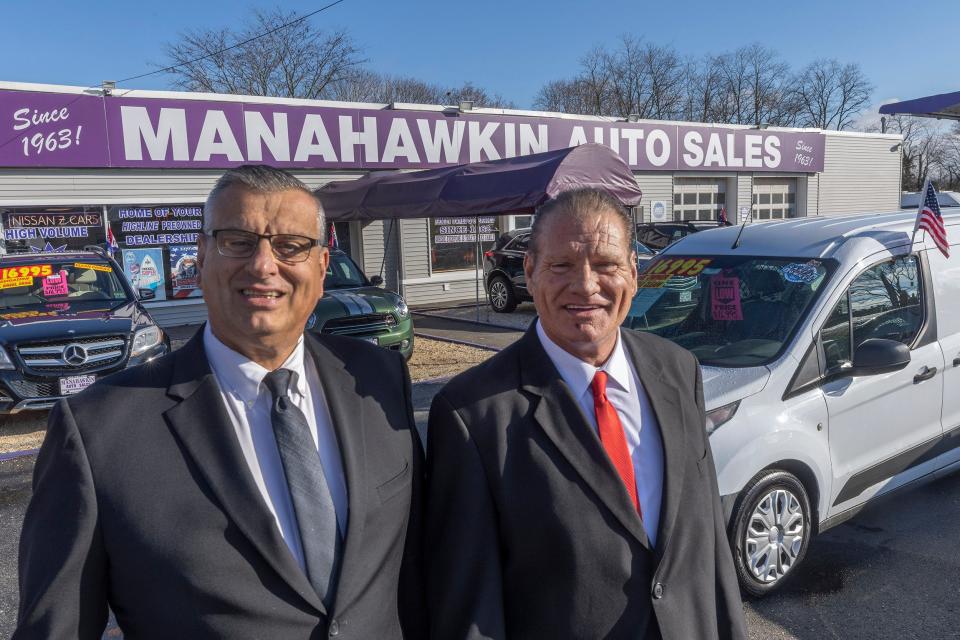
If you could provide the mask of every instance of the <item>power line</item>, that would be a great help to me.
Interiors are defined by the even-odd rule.
[[[337,0],[327,5],[268,31],[252,37],[220,50],[174,65],[164,68],[134,76],[117,81],[117,84],[123,83],[161,73],[166,73],[183,66],[190,65],[208,58],[215,56],[244,45],[266,36],[270,35],[307,19],[313,16],[345,1],[346,0]]]

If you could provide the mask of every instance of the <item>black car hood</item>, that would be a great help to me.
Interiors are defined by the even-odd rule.
[[[142,314],[136,302],[126,302],[113,307],[105,305],[63,305],[64,308],[50,308],[51,306],[21,310],[0,310],[0,342],[11,343],[49,339],[61,339],[91,335],[117,334],[127,336],[134,324],[141,324]]]

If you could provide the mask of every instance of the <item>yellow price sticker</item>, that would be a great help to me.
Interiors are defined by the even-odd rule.
[[[0,280],[0,289],[13,288],[33,285],[34,277],[29,275],[22,277],[5,277]]]
[[[74,263],[74,267],[79,269],[81,268],[85,269],[89,269],[97,271],[108,272],[112,272],[112,267],[108,265],[93,264],[87,263]]]
[[[14,279],[18,279],[40,277],[45,277],[53,274],[52,265],[48,264],[42,265],[34,265],[14,267],[8,267],[0,269],[0,281]],[[24,286],[22,285],[7,285],[8,287],[17,286]]]

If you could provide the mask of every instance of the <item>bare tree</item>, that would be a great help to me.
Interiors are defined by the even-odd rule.
[[[826,129],[844,130],[852,126],[856,118],[868,105],[873,88],[858,64],[852,63],[844,65],[833,59],[820,59],[809,64],[798,74],[796,82],[796,94],[800,110],[799,123],[805,126],[810,126]]]
[[[251,20],[239,32],[228,29],[189,31],[165,46],[175,85],[186,90],[225,93],[306,98],[331,98],[334,87],[348,79],[364,61],[360,56],[360,51],[346,31],[327,31],[317,28],[306,20],[282,27],[298,17],[295,13],[275,9],[268,12],[255,11]]]

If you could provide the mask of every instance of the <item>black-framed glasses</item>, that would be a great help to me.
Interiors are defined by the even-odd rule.
[[[307,259],[312,248],[321,244],[321,240],[293,234],[260,234],[249,231],[237,229],[216,229],[207,234],[214,238],[219,254],[226,257],[237,258],[249,258],[255,253],[261,239],[266,239],[269,243],[275,257],[283,262],[302,262]]]

